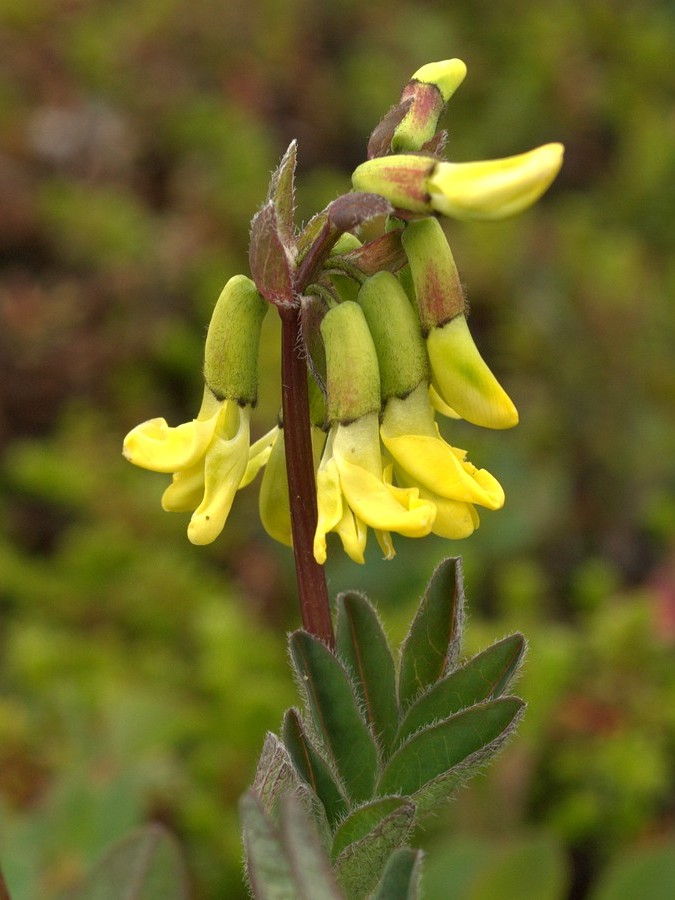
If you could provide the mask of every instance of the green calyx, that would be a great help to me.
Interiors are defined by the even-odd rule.
[[[369,160],[358,166],[352,174],[352,183],[355,190],[376,193],[386,198],[395,207],[421,213],[428,213],[432,212],[431,199],[426,182],[436,168],[437,160],[433,157],[409,153],[382,157]]]
[[[441,325],[466,312],[466,301],[452,253],[440,223],[433,216],[407,223],[402,235],[402,242],[409,261],[423,335],[427,334],[431,329]]]
[[[204,376],[207,386],[219,400],[230,399],[242,405],[255,406],[257,399],[259,342],[262,322],[269,306],[259,294],[253,281],[244,275],[236,275],[227,282],[216,303],[208,330],[205,347]]]
[[[326,414],[328,423],[338,422],[346,424],[380,409],[380,380],[377,353],[364,315],[358,303],[347,301],[333,308],[324,316],[320,327],[326,354],[327,385]]]
[[[382,271],[368,279],[360,289],[358,301],[369,327],[376,350],[379,367],[382,399],[384,403],[392,397],[405,397],[424,380],[429,378],[429,364],[418,318],[402,286],[392,273]]]

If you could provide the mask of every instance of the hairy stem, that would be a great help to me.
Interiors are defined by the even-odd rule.
[[[282,324],[282,396],[285,448],[296,572],[302,620],[306,631],[321,639],[332,649],[335,645],[326,580],[323,567],[316,562],[313,553],[313,543],[317,520],[316,493],[311,439],[306,365],[299,352],[300,322],[300,308],[280,309]]]

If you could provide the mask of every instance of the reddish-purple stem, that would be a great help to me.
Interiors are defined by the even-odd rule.
[[[333,650],[335,644],[327,586],[323,567],[316,562],[313,553],[313,544],[317,521],[316,491],[310,427],[306,363],[300,354],[300,309],[296,308],[279,308],[282,324],[282,399],[285,447],[293,541],[301,616],[305,630],[323,641]]]

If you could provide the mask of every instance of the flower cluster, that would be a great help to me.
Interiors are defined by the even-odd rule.
[[[216,304],[206,340],[202,407],[194,421],[170,428],[164,419],[153,419],[131,430],[124,443],[124,455],[134,464],[174,476],[161,501],[166,510],[192,512],[187,536],[197,545],[212,542],[222,530],[236,495],[265,466],[260,493],[260,518],[271,537],[291,545],[283,422],[251,445],[250,421],[257,394],[258,346],[262,321],[269,305],[302,308],[307,375],[313,400],[311,429],[315,466],[318,521],[314,543],[314,559],[323,564],[327,555],[327,534],[336,531],[349,558],[362,563],[370,528],[387,558],[394,556],[392,533],[418,538],[433,533],[453,540],[469,536],[479,524],[477,506],[494,511],[504,505],[504,492],[492,474],[469,463],[466,452],[447,444],[438,429],[436,413],[498,430],[518,424],[517,410],[478,352],[466,323],[466,304],[455,263],[437,214],[464,219],[498,219],[523,210],[544,192],[560,169],[563,147],[553,143],[505,160],[453,163],[439,158],[445,136],[436,129],[445,104],[467,72],[459,59],[423,66],[405,87],[400,102],[374,130],[369,146],[369,159],[353,172],[354,190],[338,213],[337,200],[299,233],[292,227],[294,148],[273,177],[268,203],[252,232],[251,278],[237,276],[229,281]],[[363,245],[352,233],[366,219],[381,216],[384,207],[388,213],[383,234]]]

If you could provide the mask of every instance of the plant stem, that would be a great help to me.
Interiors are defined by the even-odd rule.
[[[302,620],[306,631],[321,639],[332,649],[335,644],[324,568],[315,561],[313,553],[313,543],[317,520],[316,493],[310,426],[306,363],[299,353],[300,339],[300,308],[279,309],[282,323],[282,397],[285,449],[296,573]]]

